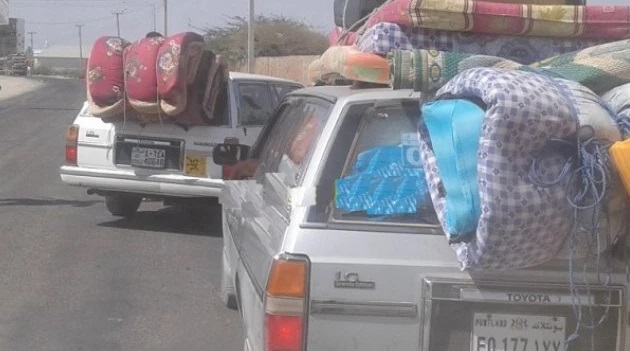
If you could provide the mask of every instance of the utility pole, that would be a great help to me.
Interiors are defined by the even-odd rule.
[[[164,14],[164,31],[163,35],[166,36],[167,36],[168,30],[168,0],[163,0]]]
[[[82,42],[82,27],[85,25],[83,24],[77,24],[74,26],[78,28],[79,40],[79,44],[80,64],[80,71],[82,75],[83,73],[83,61]]]
[[[254,0],[249,0],[249,8],[248,31],[248,36],[247,55],[248,59],[247,68],[248,73],[253,73],[254,68],[255,64],[255,50],[254,46],[255,40],[255,36],[254,32],[255,26],[255,19]]]
[[[34,35],[37,34],[37,33],[33,31],[30,31],[26,34],[30,35],[30,41],[31,55],[34,55]]]
[[[157,30],[156,27],[157,19],[156,6],[155,4],[151,4],[153,15],[153,31],[155,32]]]
[[[117,12],[113,12],[113,13],[116,17],[117,35],[119,38],[120,36],[120,23],[119,18],[121,14],[125,13],[126,10],[122,10],[124,11]]]

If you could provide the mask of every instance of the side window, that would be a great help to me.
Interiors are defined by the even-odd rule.
[[[303,172],[308,164],[329,115],[332,105],[328,102],[317,99],[296,98],[283,108],[274,124],[260,145],[258,145],[259,166],[257,170],[257,175],[268,173],[291,173],[296,186],[301,180]]]
[[[243,82],[238,84],[237,88],[238,92],[238,108],[239,114],[238,118],[239,124],[245,126],[260,125],[264,125],[273,112],[275,105],[270,89],[267,83],[263,82]]]

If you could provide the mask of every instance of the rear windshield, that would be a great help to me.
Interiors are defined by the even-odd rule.
[[[388,101],[386,105],[371,103],[361,103],[349,106],[346,110],[340,126],[325,164],[318,184],[317,205],[310,210],[309,221],[325,221],[329,223],[353,223],[397,225],[407,227],[415,225],[434,226],[438,224],[432,205],[421,162],[416,129],[419,117],[419,105],[417,100]]]

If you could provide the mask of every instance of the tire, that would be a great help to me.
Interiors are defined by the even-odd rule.
[[[229,274],[226,269],[227,265],[226,262],[227,258],[224,251],[222,255],[221,276],[221,282],[220,299],[223,304],[230,309],[234,310],[238,309],[234,286],[233,288]]]
[[[114,195],[105,195],[105,205],[108,210],[112,215],[117,216],[129,218],[134,216],[139,208],[142,200],[142,196],[137,195],[125,194],[118,194]]]

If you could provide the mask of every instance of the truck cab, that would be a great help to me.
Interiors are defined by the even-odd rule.
[[[23,76],[27,75],[28,69],[28,60],[26,54],[12,54],[7,57],[6,64],[6,71],[8,75],[17,76]]]

